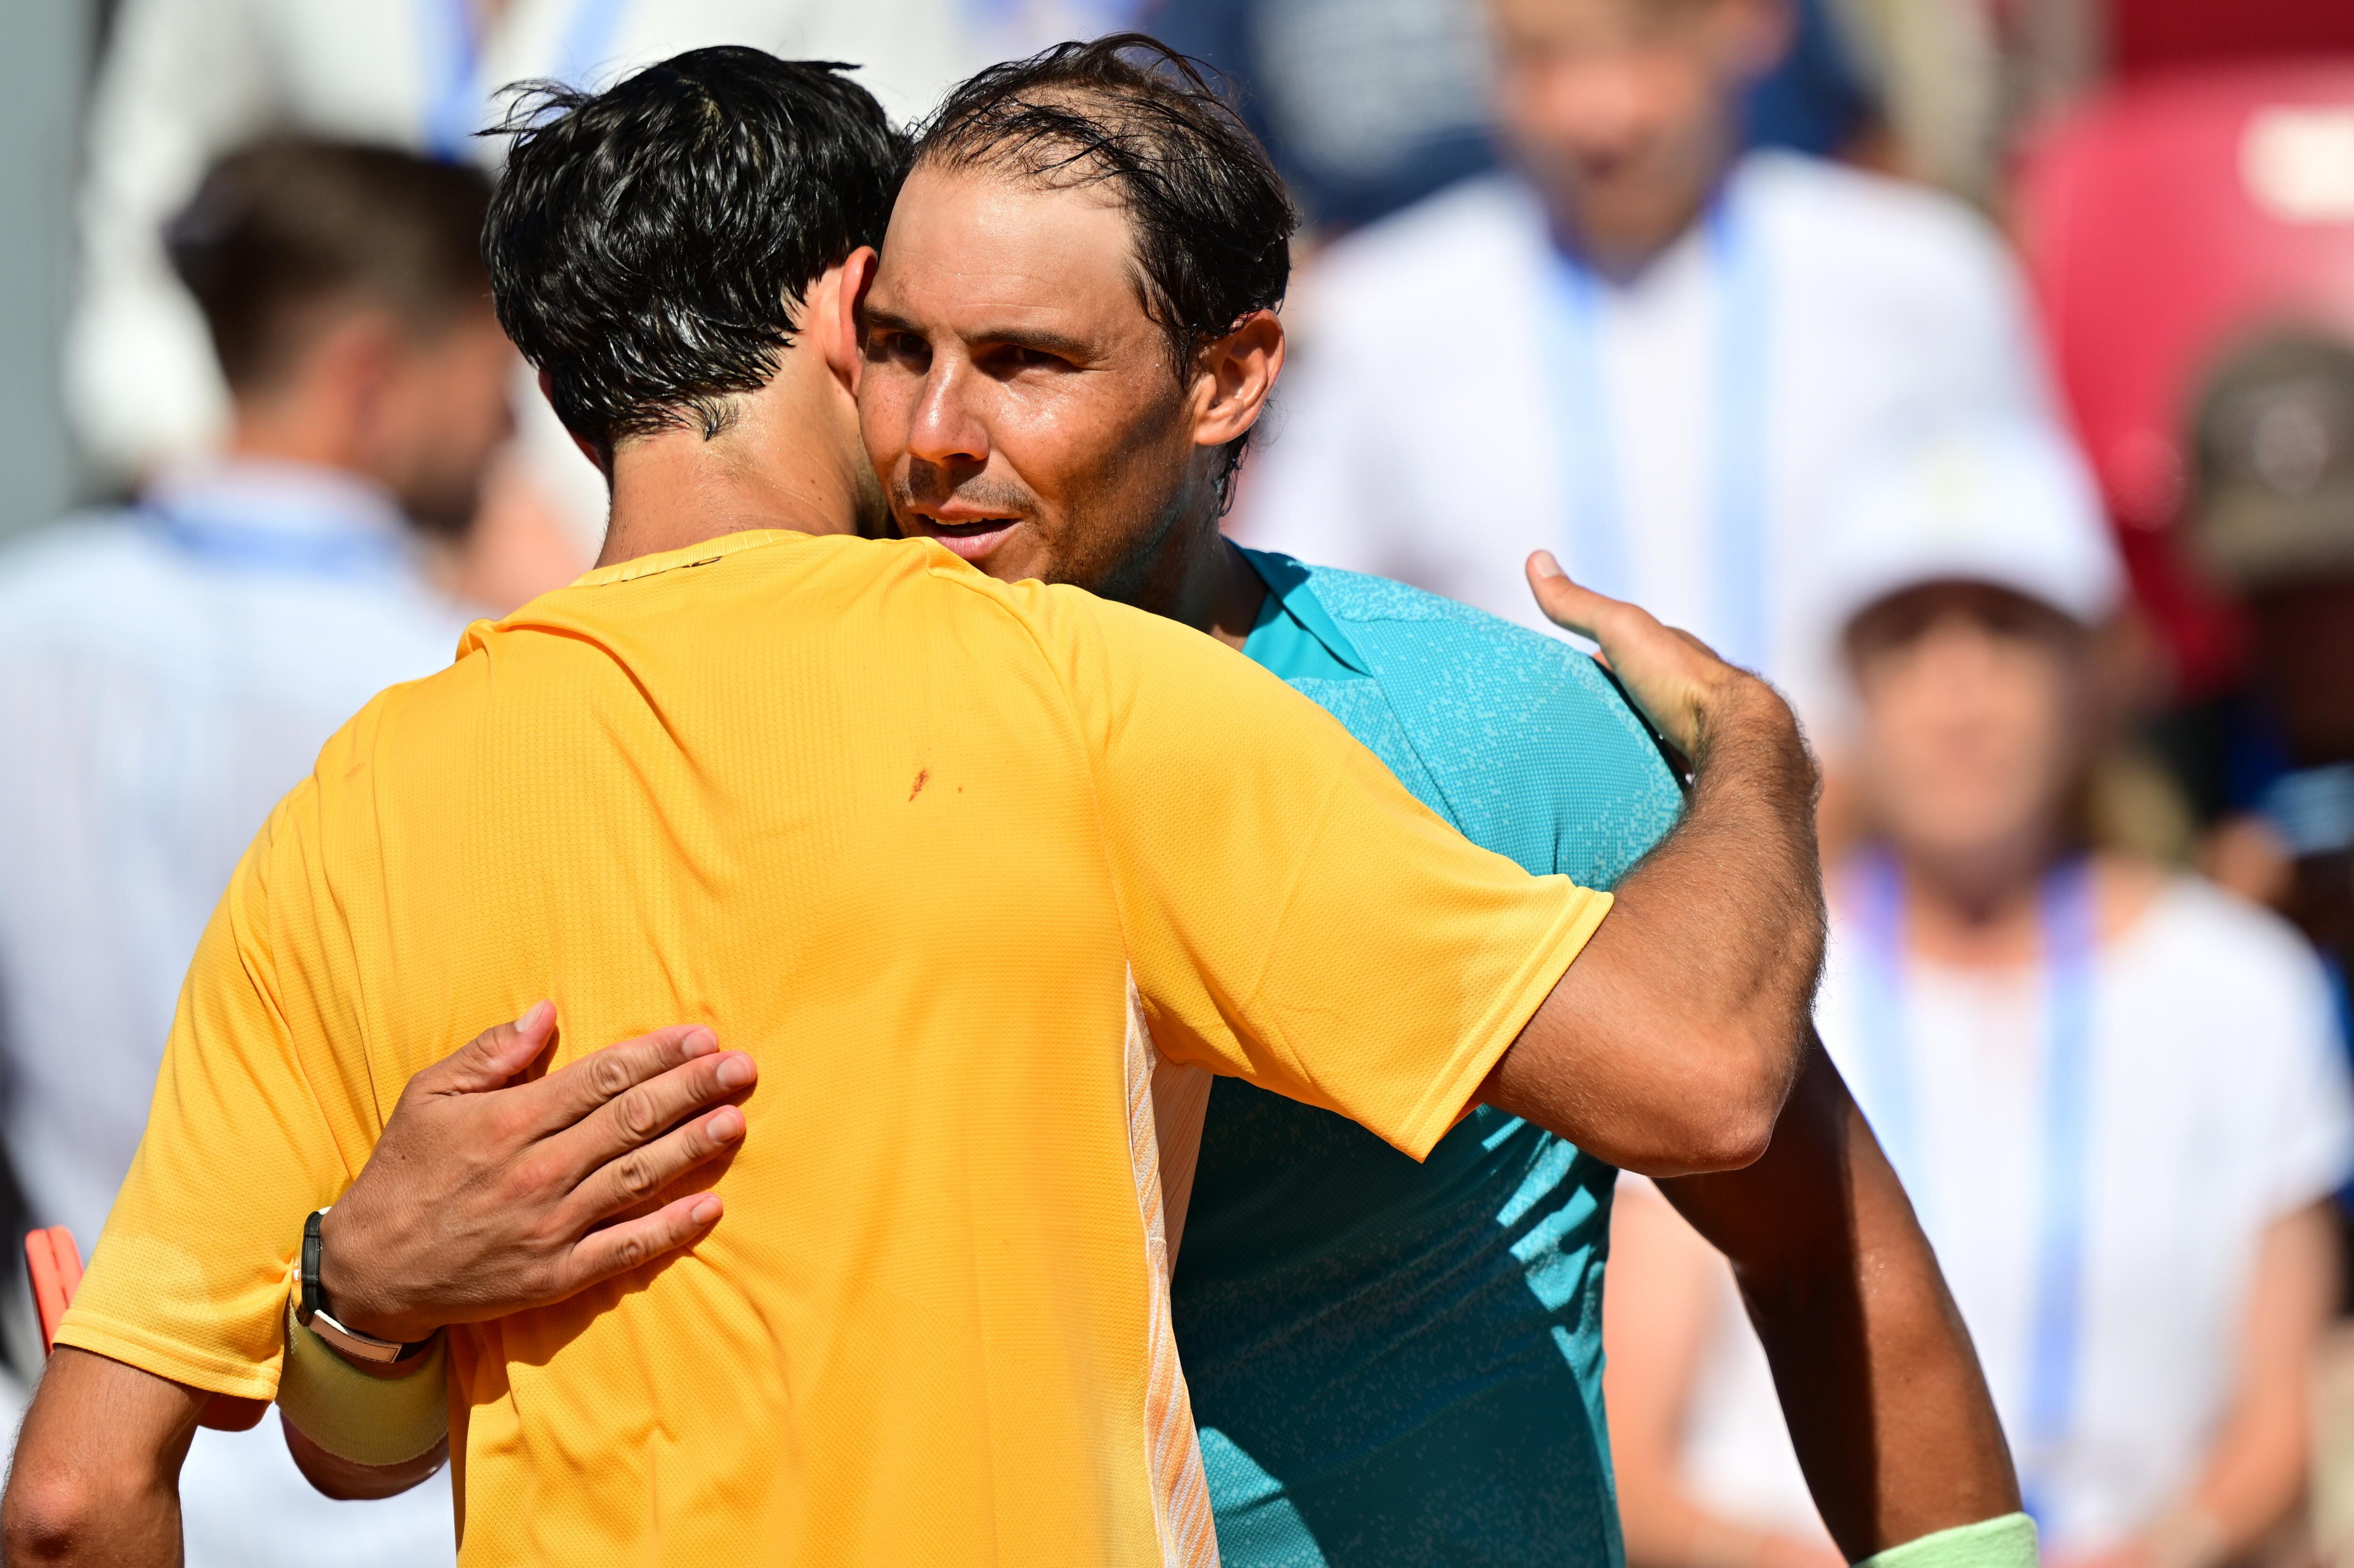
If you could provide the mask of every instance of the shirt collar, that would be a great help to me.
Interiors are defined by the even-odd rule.
[[[611,565],[595,567],[575,579],[572,588],[588,588],[631,581],[680,568],[706,566],[743,550],[807,539],[811,536],[780,529],[753,529],[718,536],[697,544],[634,557]]]
[[[143,503],[178,529],[194,534],[310,540],[326,538],[376,542],[404,550],[409,541],[408,524],[394,498],[379,485],[346,471],[283,461],[224,457],[175,466],[163,473],[146,491]]]
[[[1336,661],[1361,675],[1373,676],[1368,663],[1323,606],[1312,588],[1310,570],[1294,558],[1281,553],[1243,547],[1242,553],[1266,585],[1274,603],[1326,649]]]

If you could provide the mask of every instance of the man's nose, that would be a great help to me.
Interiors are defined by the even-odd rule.
[[[1553,136],[1566,151],[1586,163],[1610,164],[1630,155],[1648,135],[1649,116],[1641,86],[1622,61],[1606,59],[1585,62],[1563,69],[1553,83],[1546,105]]]
[[[918,397],[909,432],[908,450],[910,457],[945,468],[987,461],[990,445],[986,425],[973,413],[970,397],[971,376],[970,369],[942,355],[936,358]]]

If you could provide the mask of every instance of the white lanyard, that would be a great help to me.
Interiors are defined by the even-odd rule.
[[[2037,1229],[2021,1469],[2027,1510],[2049,1531],[2052,1471],[2073,1417],[2080,1376],[2088,1168],[2091,1139],[2098,904],[2090,863],[2078,858],[2050,872],[2039,895],[2047,982],[2042,1107],[2042,1211]],[[1873,1126],[1925,1216],[1935,1195],[1929,1192],[1905,1028],[1902,872],[1883,852],[1866,856],[1857,869],[1856,885],[1863,935],[1857,995],[1861,1048],[1879,1113]]]
[[[1763,249],[1729,190],[1720,196],[1704,221],[1704,239],[1716,279],[1717,342],[1712,366],[1714,455],[1709,489],[1709,527],[1704,546],[1710,581],[1709,625],[1700,630],[1722,656],[1746,668],[1762,668],[1768,653],[1766,548],[1770,289]],[[1568,568],[1588,585],[1610,596],[1642,600],[1630,554],[1603,348],[1603,284],[1583,262],[1555,248],[1550,249],[1552,307],[1545,312],[1559,423],[1569,450]]]
[[[424,130],[427,150],[449,163],[471,161],[474,135],[483,125],[493,84],[484,81],[476,13],[470,0],[417,0],[427,84]],[[586,87],[589,74],[608,57],[628,0],[576,0],[558,53],[555,79],[575,88]]]

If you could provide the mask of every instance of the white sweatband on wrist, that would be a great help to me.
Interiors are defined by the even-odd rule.
[[[2034,1521],[2024,1512],[2018,1512],[1932,1533],[1863,1559],[1855,1568],[2038,1568],[2038,1536]]]
[[[349,1364],[298,1319],[291,1301],[286,1319],[286,1346],[276,1401],[286,1417],[323,1449],[358,1464],[378,1467],[404,1463],[429,1452],[448,1435],[446,1340],[439,1337],[415,1368],[397,1377],[376,1377]]]

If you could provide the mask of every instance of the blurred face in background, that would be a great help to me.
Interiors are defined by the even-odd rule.
[[[1741,100],[1747,88],[1771,68],[1788,45],[1792,21],[1783,0],[1489,0],[1499,65],[1499,105],[1505,139],[1521,164],[1536,182],[1565,234],[1604,267],[1636,267],[1670,243],[1697,219],[1739,145]]]
[[[452,536],[462,532],[473,518],[491,461],[514,431],[511,396],[518,357],[487,303],[424,337],[392,326],[369,399],[369,411],[360,429],[363,465],[398,497],[413,522],[430,532]]]
[[[1848,655],[1863,714],[1856,768],[1865,811],[1897,853],[1964,866],[1998,855],[2012,865],[2050,853],[2060,837],[2069,800],[2087,755],[2093,705],[2089,636],[2080,626],[2033,599],[1982,584],[1947,583],[1925,586],[1884,599],[1858,617],[1848,631]]]
[[[1053,189],[981,171],[918,167],[901,192],[864,310],[864,348],[858,397],[863,437],[904,532],[935,538],[995,577],[1077,584],[1107,597],[1129,599],[1172,529],[1214,507],[1214,453],[1202,442],[1207,377],[1178,377],[1167,337],[1144,312],[1129,221],[1103,185]]]

